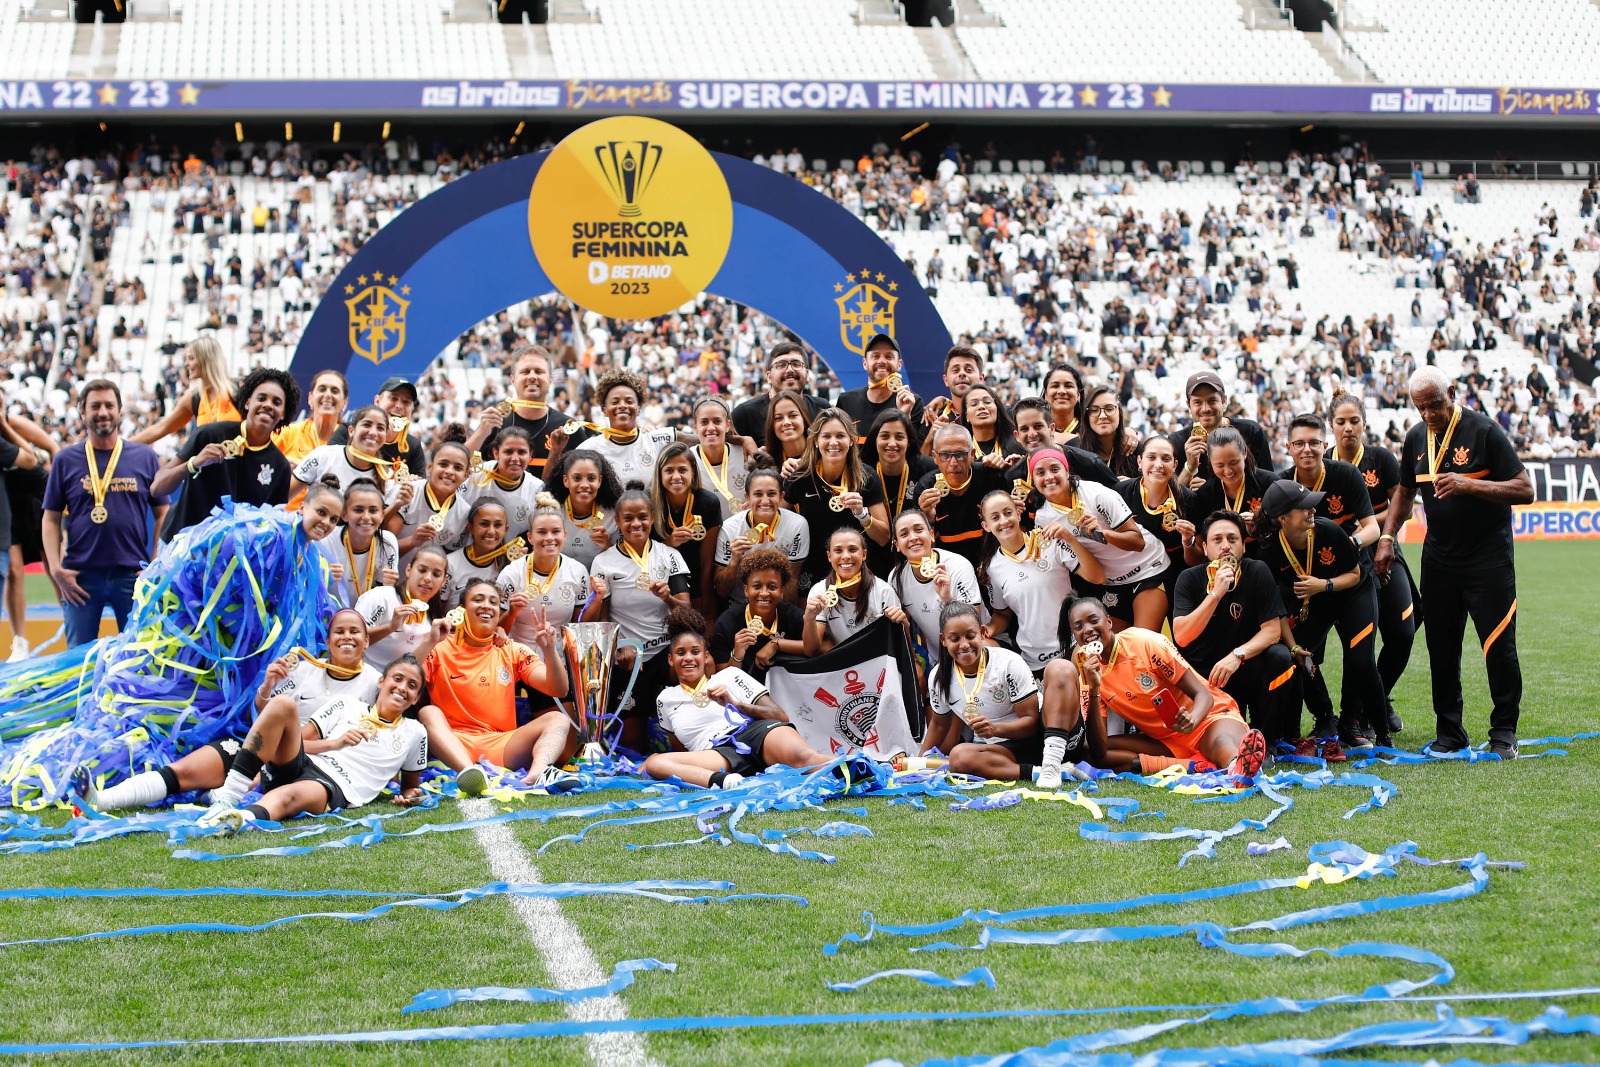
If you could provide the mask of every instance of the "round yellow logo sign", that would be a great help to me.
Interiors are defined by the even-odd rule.
[[[601,119],[572,133],[553,149],[535,177],[529,199],[529,234],[536,257],[556,288],[581,306],[613,318],[646,318],[664,314],[694,298],[715,277],[727,254],[732,234],[732,202],[725,178],[711,154],[685,132],[658,120],[633,115]]]

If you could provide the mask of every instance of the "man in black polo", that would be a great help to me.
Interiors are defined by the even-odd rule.
[[[935,427],[930,435],[937,472],[926,474],[918,482],[912,494],[919,508],[931,516],[938,547],[959,554],[977,567],[983,532],[981,502],[988,493],[997,489],[1011,492],[1013,483],[1005,472],[975,463],[973,442],[969,431],[960,425],[946,424]]]
[[[1219,426],[1232,426],[1240,433],[1259,470],[1270,472],[1273,468],[1271,449],[1266,433],[1259,423],[1248,419],[1226,417],[1227,397],[1225,387],[1219,374],[1206,370],[1192,374],[1186,382],[1185,393],[1192,422],[1169,436],[1175,455],[1183,458],[1183,465],[1175,476],[1176,483],[1194,489],[1195,483],[1213,478],[1206,448],[1206,437]]]
[[[476,449],[485,461],[494,458],[491,449],[494,437],[504,426],[521,427],[530,434],[532,455],[527,469],[542,480],[551,452],[550,434],[568,424],[569,414],[550,406],[548,398],[553,372],[551,354],[542,346],[528,344],[512,349],[509,370],[511,395],[484,408],[465,444],[469,454]],[[564,448],[573,449],[595,434],[580,426],[565,438]]]
[[[935,398],[933,406],[924,412],[924,420],[932,426],[956,423],[962,419],[965,398],[971,387],[983,383],[983,362],[976,349],[963,345],[958,345],[951,348],[945,357],[943,379],[950,394],[948,398]],[[923,439],[923,451],[928,454],[932,449],[931,434]]]
[[[796,342],[784,341],[773,346],[767,355],[765,365],[768,392],[737,405],[732,412],[732,423],[737,434],[761,442],[765,442],[767,413],[772,397],[784,389],[792,389],[804,394],[809,410],[807,419],[814,419],[819,412],[828,406],[825,399],[807,392],[810,382],[811,369],[809,359],[803,347]]]
[[[410,422],[419,401],[417,390],[409,380],[395,375],[385,380],[372,403],[389,414],[391,425],[379,455],[387,460],[403,459],[411,475],[426,477],[427,462],[422,444],[411,439]],[[340,426],[329,440],[329,444],[344,445],[349,443],[348,424]]]
[[[1516,758],[1522,680],[1516,648],[1516,599],[1512,506],[1533,501],[1532,483],[1508,437],[1492,419],[1456,404],[1455,385],[1436,366],[1418,368],[1409,381],[1410,396],[1422,420],[1407,431],[1402,452],[1400,491],[1385,517],[1383,536],[1375,550],[1374,567],[1380,577],[1387,574],[1394,560],[1393,540],[1408,519],[1419,487],[1424,498],[1427,528],[1421,558],[1421,587],[1428,604],[1427,640],[1437,732],[1434,749],[1454,752],[1470,745],[1464,725],[1460,668],[1461,646],[1467,618],[1471,616],[1484,656],[1492,704],[1489,734],[1490,751],[1505,759]]]
[[[911,447],[920,450],[923,430],[924,407],[920,398],[902,381],[902,355],[896,341],[887,334],[879,333],[870,340],[863,354],[863,365],[868,381],[867,386],[842,393],[836,402],[855,422],[858,443],[861,447],[864,462],[871,464],[877,462],[876,443],[867,436],[877,417],[885,410],[898,409],[907,415],[917,436]]]

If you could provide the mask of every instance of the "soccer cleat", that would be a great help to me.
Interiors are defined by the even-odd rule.
[[[1292,754],[1296,757],[1309,758],[1319,758],[1317,741],[1311,737],[1303,737],[1295,742]]]
[[[26,638],[21,635],[17,635],[13,637],[10,653],[6,662],[11,663],[16,663],[27,659],[30,653],[30,647]]]
[[[1391,707],[1387,713],[1387,720],[1388,732],[1392,734],[1403,732],[1403,723],[1399,714]]]
[[[1510,743],[1491,739],[1489,746],[1489,752],[1505,761],[1519,759],[1519,748],[1514,742]]]
[[[1266,742],[1260,730],[1250,729],[1241,741],[1238,753],[1228,766],[1227,773],[1233,778],[1252,779],[1259,773],[1266,758]]]
[[[1336,721],[1332,716],[1316,720],[1308,736],[1319,739],[1338,737],[1338,726]]]
[[[473,797],[480,796],[485,793],[488,787],[487,775],[480,767],[474,765],[457,772],[456,781],[458,791],[462,796]]]
[[[253,816],[249,811],[224,803],[215,804],[204,813],[197,822],[198,827],[218,830],[223,837],[237,834],[255,821]]]
[[[735,788],[745,780],[745,776],[736,772],[728,772],[724,777],[720,788],[725,790]]]
[[[564,771],[554,766],[547,766],[539,775],[536,782],[536,786],[543,789],[549,794],[554,795],[568,792],[579,788],[581,781],[577,774]]]
[[[81,801],[83,805],[93,810],[98,810],[97,797],[98,791],[94,785],[92,776],[86,767],[78,766],[72,771],[69,778],[69,785],[71,790]]]
[[[1321,742],[1318,754],[1322,759],[1330,763],[1347,762],[1346,753],[1337,738],[1330,738]]]
[[[1060,765],[1040,764],[1036,772],[1036,784],[1042,790],[1055,791],[1061,789],[1063,783],[1062,770]]]

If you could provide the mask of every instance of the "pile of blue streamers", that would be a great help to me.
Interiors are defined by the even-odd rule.
[[[225,502],[207,519],[167,544],[139,578],[132,614],[120,635],[40,660],[0,669],[0,783],[12,807],[39,808],[63,798],[71,769],[84,764],[104,782],[163,765],[212,740],[245,734],[254,716],[253,697],[270,662],[299,646],[320,651],[335,603],[328,594],[321,560],[300,529],[298,517],[282,510]]]

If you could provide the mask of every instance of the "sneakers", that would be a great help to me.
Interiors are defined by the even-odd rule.
[[[1387,719],[1388,733],[1395,734],[1402,732],[1403,728],[1403,723],[1401,717],[1391,706],[1388,710],[1387,715]]]
[[[12,641],[10,653],[6,662],[11,663],[16,663],[27,659],[30,653],[30,645],[23,635],[15,635]]]
[[[1266,756],[1266,743],[1263,735],[1258,729],[1250,729],[1241,741],[1238,754],[1228,765],[1227,772],[1233,778],[1252,779],[1260,772]]]
[[[88,808],[98,810],[97,793],[92,777],[86,767],[79,766],[72,771],[69,777],[69,785],[71,790],[82,802]]]
[[[564,771],[552,765],[544,768],[537,778],[535,785],[551,795],[565,793],[578,788],[581,784],[579,776],[573,773]]]
[[[1317,755],[1328,763],[1347,762],[1347,756],[1338,738],[1330,738],[1321,742]]]
[[[1314,759],[1319,757],[1317,740],[1309,736],[1301,738],[1294,743],[1293,755],[1297,757]]]
[[[456,782],[459,793],[463,796],[474,797],[483,795],[489,786],[487,776],[480,766],[474,765],[457,772]]]
[[[1337,721],[1331,717],[1316,720],[1308,736],[1315,738],[1322,739],[1337,737],[1339,733]]]
[[[725,790],[735,788],[745,780],[745,776],[735,772],[728,772],[724,777],[720,788]]]
[[[224,802],[215,804],[204,813],[196,823],[200,827],[218,830],[222,836],[231,836],[239,833],[255,821],[254,816],[247,810],[238,808]]]
[[[1517,745],[1513,742],[1507,742],[1491,740],[1489,746],[1489,752],[1506,761],[1518,759],[1520,753]]]
[[[1055,791],[1061,789],[1063,783],[1062,770],[1059,765],[1045,764],[1040,764],[1036,770],[1035,782],[1040,790]]]

